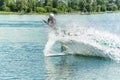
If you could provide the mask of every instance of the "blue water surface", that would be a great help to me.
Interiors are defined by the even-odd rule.
[[[45,57],[43,51],[48,39],[49,27],[42,22],[42,19],[47,19],[48,15],[0,15],[0,80],[119,80],[120,76],[120,63],[118,62],[103,58],[97,57],[84,56],[72,55],[63,56],[49,57]],[[82,26],[90,28],[91,27],[95,28],[99,30],[107,31],[113,34],[115,34],[119,36],[120,28],[119,29],[120,21],[120,13],[114,13],[112,14],[107,14],[87,15],[80,15],[76,14],[72,15],[56,15],[56,18],[59,26],[63,28],[69,24],[69,23],[78,24],[78,23]]]

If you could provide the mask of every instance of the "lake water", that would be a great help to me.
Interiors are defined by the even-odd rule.
[[[105,58],[99,57],[86,56],[76,55],[57,56],[53,57],[45,57],[43,51],[47,42],[48,38],[48,35],[50,31],[50,28],[41,21],[41,19],[47,19],[48,15],[0,15],[0,80],[119,80],[120,76],[120,65],[119,61],[116,61]],[[106,14],[86,15],[75,15],[77,14],[69,15],[56,15],[57,22],[60,27],[64,29],[70,29],[74,27],[84,27],[88,29],[88,30],[92,28],[99,31],[104,33],[106,32],[116,36],[119,38],[120,36],[120,13],[113,13],[111,14]],[[103,36],[106,35],[105,33]],[[116,54],[118,54],[117,51]]]

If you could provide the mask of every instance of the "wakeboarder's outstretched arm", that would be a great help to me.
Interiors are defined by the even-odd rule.
[[[44,24],[45,23],[53,29],[56,30],[58,30],[58,28],[56,24],[56,20],[55,19],[54,14],[50,14],[48,20],[43,20]]]

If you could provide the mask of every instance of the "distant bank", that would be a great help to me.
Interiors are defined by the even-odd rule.
[[[69,12],[61,13],[56,13],[59,14],[76,14],[85,15],[96,14],[100,14],[113,13],[119,13],[120,11],[113,11],[99,12],[84,12],[74,11],[76,12],[72,12],[68,13]],[[49,14],[51,12],[47,13],[49,12],[45,13],[40,13],[32,12],[28,13],[20,12],[12,12],[0,11],[0,14],[4,15],[8,15],[12,14],[21,15],[27,14],[31,15],[35,14],[38,15]]]

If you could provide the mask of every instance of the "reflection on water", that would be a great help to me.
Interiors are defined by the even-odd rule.
[[[118,73],[120,73],[120,70],[118,70],[120,65],[120,64],[115,63],[114,61],[106,60],[104,58],[84,57],[80,56],[76,56],[70,55],[71,56],[66,56],[50,57],[46,57],[44,58],[45,64],[47,70],[46,75],[46,80],[114,80],[111,78],[115,78],[113,79],[118,80],[119,78]],[[108,74],[110,75],[105,75]]]
[[[58,80],[63,79],[61,80],[67,79],[70,75],[71,77],[71,71],[69,63],[67,60],[67,56],[62,56],[60,57],[51,57],[53,58],[49,57],[45,57],[45,63],[47,71],[47,79],[45,80]]]

